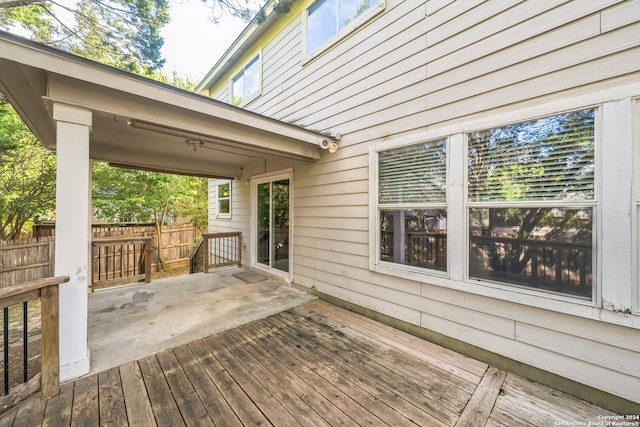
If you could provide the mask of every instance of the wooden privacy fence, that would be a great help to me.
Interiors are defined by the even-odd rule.
[[[202,233],[202,239],[194,251],[190,259],[190,273],[203,272],[207,273],[210,268],[234,265],[241,267],[241,249],[242,237],[241,232],[231,232],[227,233]]]
[[[34,234],[43,237],[7,242],[0,242],[0,288],[20,284],[54,275],[55,240],[54,229],[47,225],[47,229],[34,229]],[[188,264],[198,234],[196,228],[191,224],[185,224],[165,227],[162,236],[162,252],[166,263],[170,268]],[[93,225],[93,237],[95,241],[106,238],[123,238],[127,239],[143,237],[149,239],[148,247],[150,260],[145,265],[145,274],[158,270],[158,245],[154,225],[138,225],[114,226]]]
[[[150,264],[151,244],[152,237],[127,237],[123,238],[104,238],[92,240],[92,270],[91,291],[100,286],[110,286],[141,281],[147,283],[151,282],[151,271]]]
[[[2,360],[4,374],[2,379],[3,391],[0,401],[0,408],[5,408],[28,396],[40,388],[42,392],[42,398],[46,399],[59,393],[59,297],[58,286],[68,281],[69,277],[65,276],[37,280],[8,288],[0,289],[0,301],[4,314],[4,327]],[[35,374],[29,372],[29,351],[28,322],[29,318],[27,310],[29,304],[34,304],[40,302],[41,337],[40,354],[41,355],[40,372]],[[22,304],[22,318],[15,321],[10,321],[9,309]],[[22,351],[10,351],[13,346],[22,347]],[[10,369],[17,364],[19,369]],[[15,328],[17,333],[12,335]],[[20,365],[23,366],[20,374]]]
[[[50,277],[54,275],[54,260],[55,254],[53,237],[47,237],[39,239],[24,239],[12,242],[0,242],[0,288],[28,282],[46,277]]]
[[[198,236],[197,230],[193,224],[183,224],[181,225],[166,226],[163,230],[161,237],[161,247],[163,258],[167,266],[172,267],[176,267],[182,265],[187,265],[196,240]],[[150,254],[152,271],[158,271],[158,241],[155,226],[147,224],[141,225],[108,226],[100,225],[94,225],[93,230],[93,235],[94,239],[112,237],[152,237],[150,244],[151,250]]]

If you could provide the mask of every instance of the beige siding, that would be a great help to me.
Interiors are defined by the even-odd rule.
[[[369,145],[443,131],[442,137],[485,126],[483,119],[492,116],[492,126],[515,110],[537,116],[640,95],[640,0],[617,1],[569,0],[528,1],[508,0],[476,1],[413,1],[387,0],[385,11],[311,61],[303,61],[302,18],[298,13],[278,36],[263,47],[263,94],[246,108],[311,129],[342,134],[339,151],[317,163],[295,165],[294,236],[294,282],[334,296],[635,401],[640,400],[640,322],[637,315],[624,315],[577,303],[569,315],[564,313],[571,303],[511,292],[507,301],[500,298],[500,291],[487,287],[485,296],[467,292],[460,271],[452,272],[450,278],[406,275],[402,278],[370,270],[371,223]],[[249,233],[249,189],[240,182],[234,183],[233,218],[228,223],[212,221],[212,227],[237,227]],[[636,268],[628,248],[625,259],[627,269]],[[216,97],[224,100],[229,94],[224,88]],[[626,292],[612,293],[628,299]]]

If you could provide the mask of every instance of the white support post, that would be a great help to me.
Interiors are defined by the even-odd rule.
[[[635,205],[632,192],[633,172],[633,139],[632,100],[628,98],[622,100],[604,103],[602,110],[601,151],[601,215],[601,226],[600,265],[601,271],[602,307],[607,310],[626,312],[632,310],[633,280],[632,270],[634,263],[632,259],[632,244],[633,240],[632,211]]]
[[[92,120],[92,112],[82,108],[56,103],[53,107],[53,116],[57,126],[57,154],[55,260],[55,276],[70,276],[70,281],[60,287],[59,295],[60,307],[60,380],[64,381],[87,374],[90,368],[90,362],[88,344],[88,287],[91,275],[91,165],[89,155],[89,138]]]

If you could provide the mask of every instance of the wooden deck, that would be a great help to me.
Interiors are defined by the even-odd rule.
[[[416,426],[552,426],[560,423],[599,422],[599,416],[612,414],[608,411],[539,385],[323,302],[315,301],[280,314],[62,385],[61,394],[45,402],[35,395],[0,418],[0,426],[184,426]]]

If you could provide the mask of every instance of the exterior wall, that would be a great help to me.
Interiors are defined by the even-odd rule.
[[[293,282],[341,299],[640,403],[640,324],[637,277],[637,192],[638,170],[637,157],[640,87],[640,1],[523,0],[466,1],[439,0],[417,1],[387,0],[385,10],[315,58],[303,60],[302,10],[312,2],[302,2],[262,41],[263,95],[247,105],[248,109],[311,129],[342,135],[337,154],[326,154],[320,163],[295,165]],[[598,296],[596,305],[466,281],[465,252],[464,181],[464,132],[591,106],[597,107],[599,116],[597,147],[598,154],[597,265]],[[449,136],[449,205],[463,208],[449,216],[450,263],[448,277],[380,269],[375,266],[375,218],[374,147],[427,140]],[[228,227],[249,233],[249,188],[238,181],[234,183],[232,222],[210,221],[210,228]],[[228,102],[228,75],[213,86],[212,95]],[[260,169],[256,166],[245,171],[245,181]],[[276,170],[280,165],[264,165],[265,169]]]

